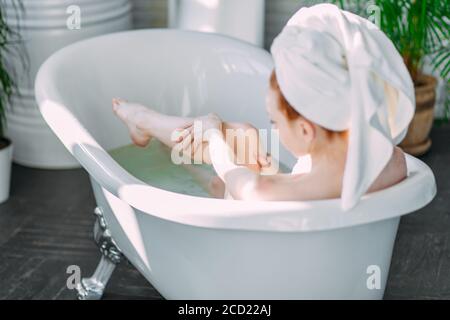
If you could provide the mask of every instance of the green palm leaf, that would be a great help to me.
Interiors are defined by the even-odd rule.
[[[432,69],[436,72],[444,79],[445,83],[449,86],[450,64],[450,1],[446,0],[374,0],[369,3],[374,4],[380,8],[381,14],[380,27],[392,41],[404,59],[414,81],[422,71],[425,59],[429,57]],[[352,11],[364,17],[367,17],[367,12],[359,7],[358,11],[354,10],[359,6],[356,4],[368,3],[367,1],[353,0],[331,0],[343,9]],[[446,115],[450,114],[450,107],[449,98],[447,94],[446,105]]]
[[[17,48],[17,43],[20,43],[20,38],[19,33],[8,25],[4,13],[5,3],[10,2],[16,10],[17,15],[23,8],[23,4],[18,0],[0,0],[0,138],[4,136],[4,132],[6,124],[6,112],[8,105],[10,105],[12,95],[16,89],[16,84],[14,80],[14,73],[11,67],[6,64],[6,54],[17,54],[21,57],[22,61],[26,60],[20,53],[16,52]]]

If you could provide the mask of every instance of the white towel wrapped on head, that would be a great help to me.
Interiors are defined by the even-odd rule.
[[[343,181],[342,200],[342,209],[347,210],[355,206],[384,168],[392,156],[394,146],[403,140],[414,113],[415,105],[414,85],[403,60],[393,44],[379,28],[367,20],[330,4],[322,4],[307,8],[302,8],[290,19],[279,36],[275,39],[271,49],[275,64],[275,70],[281,91],[287,100],[302,116],[327,129],[335,131],[349,130],[349,144]]]

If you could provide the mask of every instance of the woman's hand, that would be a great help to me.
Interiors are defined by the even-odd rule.
[[[205,116],[199,117],[194,119],[193,122],[183,128],[177,129],[179,135],[177,141],[176,139],[177,144],[182,144],[184,150],[191,148],[192,155],[195,155],[201,146],[203,142],[208,142],[210,136],[213,131],[220,134],[222,133],[222,121],[216,114],[212,113]]]
[[[255,172],[260,172],[265,174],[269,174],[273,171],[271,157],[267,153],[259,138],[259,133],[257,129],[249,124],[235,123],[223,123],[221,119],[215,114],[209,114],[209,115],[197,118],[183,128],[178,129],[179,136],[176,141],[179,146],[178,149],[182,150],[194,157],[197,155],[202,156],[203,161],[210,163],[209,145],[203,146],[207,152],[203,153],[202,143],[209,143],[211,138],[219,136],[231,149],[230,159],[237,165],[244,166]]]

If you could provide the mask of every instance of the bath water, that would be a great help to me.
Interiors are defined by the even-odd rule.
[[[134,145],[128,145],[109,151],[110,155],[126,170],[132,175],[144,182],[152,186],[162,189],[174,192],[196,196],[206,197],[210,197],[207,188],[207,183],[216,175],[212,166],[204,164],[200,165],[177,165],[172,162],[171,157],[171,150],[157,141],[152,141],[148,148],[141,148]]]

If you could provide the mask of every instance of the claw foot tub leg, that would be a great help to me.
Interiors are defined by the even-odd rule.
[[[101,209],[97,207],[94,212],[96,219],[94,227],[94,238],[102,254],[101,259],[93,275],[89,278],[83,278],[77,287],[78,297],[79,300],[98,300],[102,298],[104,290],[114,270],[123,258],[123,256],[120,250],[114,242],[108,229]]]

